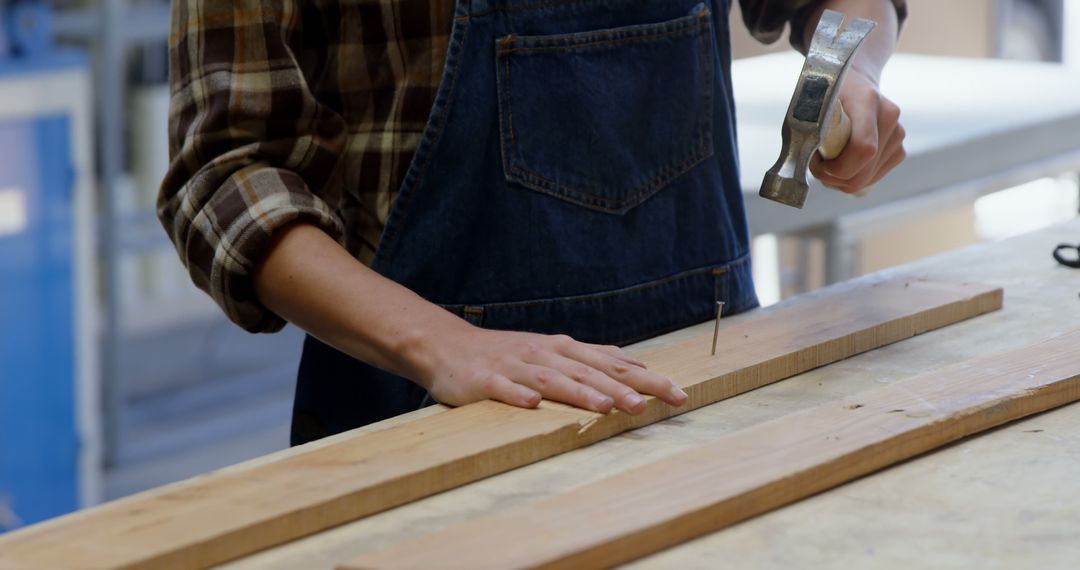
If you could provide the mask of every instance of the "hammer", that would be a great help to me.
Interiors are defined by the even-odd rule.
[[[858,48],[877,24],[873,21],[859,18],[853,19],[841,33],[840,29],[845,19],[844,14],[827,9],[822,16],[813,36],[799,80],[785,116],[782,132],[783,144],[779,159],[765,174],[759,196],[790,206],[801,209],[805,203],[809,188],[806,178],[807,169],[813,153],[818,150],[824,159],[831,159],[841,154],[851,135],[851,122],[838,99],[839,88]]]

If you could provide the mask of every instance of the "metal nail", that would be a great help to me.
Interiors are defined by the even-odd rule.
[[[717,301],[717,309],[714,327],[714,332],[712,342],[712,346],[711,355],[715,356],[716,352],[719,328],[720,320],[725,302],[721,301]]]

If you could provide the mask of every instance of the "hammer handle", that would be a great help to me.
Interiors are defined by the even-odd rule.
[[[819,151],[823,158],[830,160],[839,156],[846,146],[850,138],[851,132],[851,121],[843,107],[842,102],[838,101],[838,106],[835,112],[828,128],[824,139],[819,147]]]

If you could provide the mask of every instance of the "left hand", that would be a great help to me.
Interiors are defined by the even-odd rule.
[[[851,138],[839,157],[826,161],[816,152],[812,158],[810,166],[811,172],[826,186],[851,194],[859,194],[876,183],[906,158],[906,152],[903,145],[906,133],[899,121],[900,115],[899,107],[880,93],[877,80],[870,74],[852,66],[841,88],[840,98],[852,124]]]

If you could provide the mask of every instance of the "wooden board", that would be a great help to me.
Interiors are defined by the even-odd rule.
[[[617,412],[607,416],[547,403],[539,410],[522,410],[490,402],[478,403],[377,432],[345,437],[267,465],[208,476],[0,537],[0,566],[88,568],[201,567],[242,556],[563,452],[730,397],[826,364],[1002,307],[1002,290],[985,285],[894,279],[833,287],[723,324],[717,357],[709,357],[709,333],[641,356],[655,370],[674,377],[690,395],[690,404],[675,410],[652,398],[644,415],[632,417]]]
[[[1080,399],[1080,334],[1080,329],[1032,346],[972,360],[730,433],[714,442],[510,512],[479,519],[355,559],[339,568],[346,570],[449,568],[478,569],[607,567],[626,562],[716,530],[830,488],[972,434]]]
[[[1070,568],[1078,555],[1075,536],[1080,536],[1080,494],[1060,493],[1080,478],[1080,408],[1079,403],[1031,416],[798,502],[624,565],[637,570],[714,567],[718,559],[748,570],[830,570],[836,568],[891,570],[895,568]],[[731,432],[959,362],[1025,346],[1080,327],[1080,272],[1060,266],[1046,254],[1055,245],[1080,235],[1080,220],[1019,237],[960,250],[890,271],[891,275],[918,275],[940,281],[989,283],[1008,291],[1003,310],[831,364],[712,405],[563,454],[225,563],[221,570],[332,570],[344,561],[483,516],[503,512],[672,456]],[[635,355],[713,331],[711,321],[627,347]],[[263,457],[264,462],[279,461],[297,450],[288,450]],[[725,320],[725,324],[755,316],[751,313]]]

